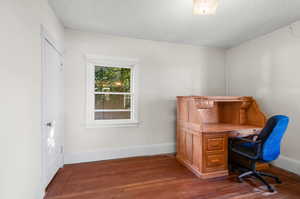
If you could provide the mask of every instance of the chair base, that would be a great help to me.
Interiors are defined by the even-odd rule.
[[[276,190],[261,176],[264,176],[272,178],[276,181],[276,183],[280,184],[282,183],[280,179],[277,177],[271,174],[267,173],[254,170],[250,170],[252,171],[248,171],[243,173],[237,177],[239,182],[243,182],[243,178],[247,177],[251,177],[252,176],[256,178],[262,182],[263,184],[267,186],[269,192],[273,192]]]

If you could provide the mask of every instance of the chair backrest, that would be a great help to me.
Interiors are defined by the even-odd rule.
[[[262,160],[267,162],[275,160],[280,154],[280,144],[283,136],[287,128],[289,122],[289,118],[287,116],[279,115],[275,115],[277,116],[272,116],[267,122],[265,126],[261,132],[258,137],[258,139],[262,140],[262,149],[261,158]]]

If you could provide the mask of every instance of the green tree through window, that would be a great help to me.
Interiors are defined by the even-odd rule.
[[[129,68],[108,67],[96,66],[95,69],[95,91],[98,92],[130,92],[130,84],[131,80],[130,77],[131,73],[131,69]]]

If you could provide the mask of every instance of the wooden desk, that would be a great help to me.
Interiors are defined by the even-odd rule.
[[[257,134],[265,124],[266,119],[263,113],[261,113],[254,99],[250,97],[222,97],[192,96],[186,97],[177,97],[177,150],[176,159],[201,178],[208,178],[224,176],[228,175],[228,136],[246,136],[252,134]]]

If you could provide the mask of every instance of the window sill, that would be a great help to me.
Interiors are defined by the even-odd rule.
[[[113,123],[99,122],[88,123],[86,124],[86,128],[106,128],[123,127],[137,127],[139,126],[139,122],[137,121],[131,121],[129,122],[123,122],[125,123],[117,122]]]

